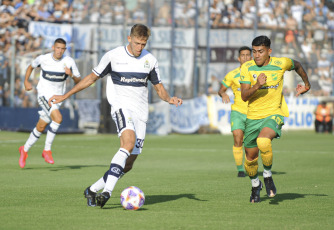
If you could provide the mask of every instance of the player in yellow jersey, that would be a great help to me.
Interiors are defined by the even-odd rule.
[[[219,96],[222,97],[222,103],[229,103],[230,99],[226,91],[230,86],[232,90],[234,95],[234,103],[231,107],[230,124],[231,122],[231,131],[233,134],[234,141],[233,150],[233,154],[237,168],[238,172],[238,177],[245,177],[245,174],[242,163],[243,163],[243,151],[242,147],[245,128],[245,124],[246,120],[248,102],[244,102],[241,97],[240,84],[240,69],[242,64],[252,59],[251,52],[252,51],[248,46],[244,46],[239,49],[239,55],[238,59],[240,66],[233,70],[228,73],[224,78],[222,82],[221,87],[218,93]]]
[[[252,43],[253,60],[247,62],[242,65],[241,72],[241,96],[244,101],[248,101],[248,108],[245,133],[244,138],[244,145],[246,154],[245,165],[245,169],[251,180],[252,186],[252,192],[250,198],[250,202],[255,203],[260,201],[260,192],[263,186],[258,177],[258,154],[260,149],[262,161],[264,168],[263,174],[267,195],[273,198],[276,194],[276,189],[272,177],[271,166],[272,168],[273,155],[271,143],[273,139],[281,137],[281,129],[284,124],[284,116],[288,116],[288,109],[282,94],[283,82],[283,76],[285,71],[295,70],[297,74],[301,77],[305,85],[298,85],[296,89],[297,93],[296,96],[306,93],[311,87],[307,74],[299,62],[286,57],[278,58],[269,56],[272,51],[270,47],[271,43],[270,39],[265,36],[259,36],[254,39]]]

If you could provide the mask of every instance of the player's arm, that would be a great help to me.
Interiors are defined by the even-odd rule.
[[[241,83],[241,94],[242,100],[246,102],[252,95],[266,83],[267,77],[264,73],[262,73],[257,77],[257,81],[256,84],[252,86],[249,84]]]
[[[32,90],[32,86],[30,82],[29,81],[30,76],[32,72],[34,69],[30,64],[27,69],[25,74],[25,78],[24,82],[25,90],[28,91]]]
[[[226,91],[228,88],[223,84],[222,83],[219,91],[218,94],[222,99],[223,104],[224,103],[228,103],[230,102],[230,98],[229,97],[226,93]]]
[[[74,75],[70,68],[69,68],[65,66],[64,69],[66,74],[72,78],[75,84],[79,83],[81,79],[81,77],[74,76]]]
[[[296,72],[302,79],[304,83],[304,85],[298,84],[296,88],[297,93],[296,96],[300,96],[298,95],[303,94],[310,90],[311,86],[309,81],[308,78],[307,74],[301,64],[301,63],[295,60],[293,60],[295,68],[294,68]]]
[[[59,103],[70,97],[72,95],[88,87],[94,83],[100,78],[92,72],[92,73],[88,75],[84,78],[69,91],[66,94],[62,95],[56,95],[52,96],[49,100],[49,104],[51,107],[51,102],[55,104]]]
[[[176,106],[181,105],[183,102],[183,100],[179,98],[175,97],[170,97],[168,93],[164,87],[162,83],[157,83],[159,84],[154,85],[154,89],[155,89],[159,97],[163,100],[169,103],[170,104],[174,104]]]

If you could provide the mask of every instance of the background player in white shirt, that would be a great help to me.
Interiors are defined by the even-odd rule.
[[[49,103],[60,103],[73,94],[90,86],[98,79],[110,74],[107,80],[107,98],[110,104],[112,117],[116,124],[119,137],[120,137],[120,148],[111,161],[110,168],[98,181],[84,191],[88,206],[99,206],[103,207],[110,197],[113,190],[120,176],[129,171],[137,157],[141,152],[143,147],[146,130],[146,124],[148,117],[148,96],[147,81],[150,80],[160,98],[170,104],[177,106],[182,104],[182,99],[175,97],[170,97],[168,93],[161,82],[158,67],[158,63],[154,56],[144,49],[150,34],[150,30],[147,26],[140,24],[136,24],[131,28],[131,32],[128,38],[129,45],[119,47],[109,51],[102,58],[98,66],[93,69],[92,73],[87,76],[78,84],[66,94],[54,96],[49,99]],[[96,193],[103,188],[101,193]]]
[[[51,150],[51,146],[57,131],[62,121],[62,115],[59,110],[61,103],[49,106],[48,101],[51,96],[55,94],[64,94],[66,87],[66,80],[69,75],[72,78],[76,84],[81,80],[79,72],[74,60],[70,57],[63,55],[66,50],[66,40],[59,38],[55,40],[53,47],[52,45],[53,52],[38,56],[28,67],[26,71],[24,84],[26,92],[32,90],[32,86],[29,80],[29,78],[34,68],[39,67],[41,68],[39,81],[37,86],[38,96],[38,102],[42,109],[39,113],[40,117],[39,120],[30,135],[24,146],[19,147],[20,156],[19,163],[20,167],[24,169],[29,150],[39,138],[49,123],[50,123],[46,138],[45,145],[42,155],[46,162],[52,164],[54,163]]]

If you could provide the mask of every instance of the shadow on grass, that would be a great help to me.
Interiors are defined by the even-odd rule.
[[[50,167],[27,167],[23,169],[28,170],[33,170],[40,169],[52,171],[70,170],[75,170],[84,168],[97,167],[105,167],[107,170],[108,166],[106,165],[62,165],[56,166],[50,165]]]
[[[185,198],[198,201],[206,201],[208,200],[203,200],[196,198],[194,194],[179,194],[177,195],[151,195],[147,196],[145,201],[145,205],[149,205],[159,203],[167,202],[180,199],[183,198]]]
[[[272,174],[275,175],[282,175],[286,174],[286,172],[282,172],[272,171]],[[258,174],[259,176],[263,176],[263,172],[259,171]]]
[[[142,211],[149,210],[145,208],[145,206],[159,203],[168,202],[176,200],[183,198],[185,198],[198,201],[206,201],[208,200],[203,200],[196,198],[194,194],[180,194],[176,195],[147,195],[145,199],[145,203],[143,207],[135,211]],[[102,209],[107,209],[124,208],[119,204],[117,205],[107,206],[107,205]]]
[[[284,201],[305,198],[308,196],[312,196],[325,197],[329,195],[323,194],[307,194],[289,193],[284,193],[282,194],[277,194],[274,198],[264,197],[261,200],[263,201],[270,200],[269,204],[276,205]]]

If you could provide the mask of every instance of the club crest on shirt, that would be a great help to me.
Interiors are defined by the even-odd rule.
[[[150,68],[150,65],[147,59],[144,64],[144,68]]]
[[[273,73],[275,74],[271,74],[273,75],[271,76],[273,81],[276,81],[278,77],[277,74],[278,73]]]

